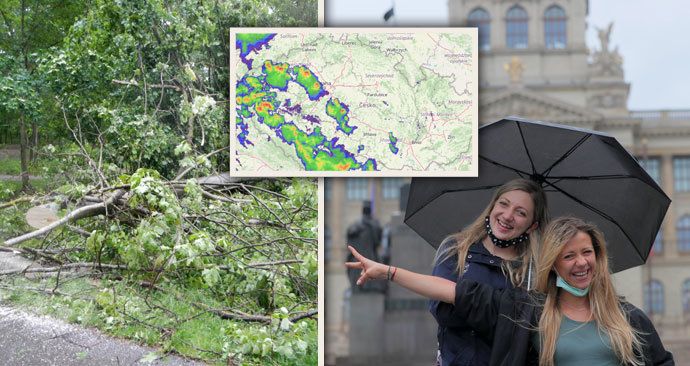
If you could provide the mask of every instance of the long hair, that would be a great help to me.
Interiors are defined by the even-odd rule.
[[[621,306],[615,291],[610,274],[606,246],[603,235],[594,225],[575,217],[560,217],[550,222],[543,232],[543,238],[539,258],[537,262],[537,282],[535,290],[546,295],[543,311],[539,320],[538,328],[541,342],[539,364],[543,366],[553,366],[555,349],[563,314],[559,308],[558,289],[556,285],[556,275],[553,269],[565,244],[579,232],[584,232],[591,238],[596,258],[596,263],[588,297],[592,315],[600,332],[607,334],[614,352],[623,364],[642,365],[643,361],[636,357],[635,353],[641,355],[641,342],[636,331],[632,328]]]
[[[467,254],[470,246],[487,235],[485,227],[485,217],[489,215],[500,196],[507,192],[518,190],[523,191],[529,194],[534,204],[533,221],[539,224],[529,235],[529,239],[516,245],[517,258],[515,262],[505,261],[501,262],[503,271],[515,287],[521,287],[528,276],[530,264],[536,257],[536,246],[531,243],[539,243],[539,234],[547,221],[547,207],[546,196],[539,183],[526,179],[514,179],[504,184],[496,189],[490,202],[477,218],[460,232],[450,235],[438,249],[435,259],[435,263],[439,263],[456,253],[458,259],[457,272],[462,273],[465,266]]]

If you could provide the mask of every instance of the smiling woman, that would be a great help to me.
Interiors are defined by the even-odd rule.
[[[437,277],[423,275],[377,263],[363,257],[350,248],[359,262],[347,263],[348,267],[362,269],[358,285],[370,279],[388,279],[423,296],[454,304],[452,315],[456,322],[472,329],[480,336],[492,341],[490,365],[512,364],[567,365],[583,364],[598,365],[674,365],[673,357],[664,347],[652,323],[642,311],[616,296],[609,271],[605,242],[601,233],[594,225],[572,217],[554,219],[546,228],[539,254],[536,291],[529,292],[519,289],[496,289],[481,283],[463,278],[456,283]]]
[[[538,324],[542,339],[538,346],[540,353],[540,364],[564,364],[568,355],[573,356],[581,353],[593,356],[598,354],[597,360],[621,360],[628,364],[641,364],[637,358],[642,350],[642,338],[627,319],[639,321],[642,317],[652,325],[643,313],[629,304],[622,302],[616,297],[609,270],[605,242],[602,233],[593,225],[576,218],[566,217],[555,220],[546,229],[539,259],[536,290],[547,295]],[[582,345],[590,348],[572,348],[577,339],[572,339],[572,333],[562,331],[572,321],[584,324],[593,323],[609,337],[598,337],[598,331],[587,335],[605,340],[600,343]]]
[[[432,274],[451,281],[457,281],[460,277],[477,281],[499,289],[510,287],[529,287],[528,281],[530,266],[534,258],[535,248],[531,244],[536,242],[540,231],[546,224],[546,198],[544,192],[538,184],[530,180],[516,179],[508,182],[496,189],[491,200],[480,215],[474,221],[461,231],[452,235],[440,245]],[[491,340],[475,336],[473,330],[457,322],[452,315],[454,308],[451,304],[431,300],[428,308],[439,324],[437,336],[439,346],[438,363],[449,366],[470,364],[479,366],[487,365],[489,361]]]
[[[581,297],[587,294],[592,280],[593,272],[596,266],[596,257],[592,242],[588,234],[580,231],[573,238],[568,241],[559,255],[559,257],[554,267],[557,277],[557,281],[556,286],[564,289],[569,293],[577,297]]]

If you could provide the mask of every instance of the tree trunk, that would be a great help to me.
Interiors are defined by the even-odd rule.
[[[21,111],[20,118],[20,151],[21,171],[22,191],[27,192],[31,190],[29,179],[28,164],[29,166],[28,145],[28,139],[24,113]]]
[[[29,149],[30,155],[29,160],[30,162],[34,162],[36,157],[36,152],[38,148],[38,127],[37,123],[33,122],[32,125],[32,140],[30,146],[30,151]]]

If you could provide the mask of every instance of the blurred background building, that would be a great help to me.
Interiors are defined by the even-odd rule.
[[[628,102],[631,85],[625,80],[625,63],[618,49],[610,44],[616,33],[612,23],[595,28],[597,37],[594,44],[587,44],[586,37],[589,0],[555,0],[506,1],[449,0],[447,4],[450,26],[474,26],[479,28],[480,69],[480,125],[512,115],[603,131],[616,137],[642,164],[673,201],[654,244],[649,264],[615,274],[617,290],[631,302],[646,311],[653,320],[665,344],[674,354],[678,365],[690,365],[690,99],[685,110],[628,110]],[[366,364],[366,360],[351,355],[367,348],[380,350],[376,364],[430,364],[435,357],[436,323],[426,309],[424,300],[393,285],[380,301],[369,303],[365,309],[369,317],[355,311],[345,268],[347,227],[360,219],[363,201],[370,201],[373,216],[384,225],[384,248],[388,248],[393,264],[430,273],[434,250],[402,224],[400,187],[409,182],[406,178],[357,179],[325,179],[326,364]],[[367,331],[372,325],[372,316],[377,319],[381,332]],[[630,212],[641,220],[645,219],[645,212]],[[650,72],[662,65],[649,66]],[[683,37],[679,33],[667,37]]]

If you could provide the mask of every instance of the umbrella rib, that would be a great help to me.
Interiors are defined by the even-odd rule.
[[[551,176],[547,177],[551,180],[551,183],[557,183],[563,180],[589,180],[593,181],[598,180],[623,179],[634,179],[639,181],[661,194],[666,196],[665,192],[654,186],[650,184],[644,180],[639,176],[627,174],[620,174],[616,175],[580,176]]]
[[[438,196],[434,197],[437,198],[446,193],[451,193],[465,191],[470,191],[483,190],[496,188],[500,186],[501,185],[485,185],[487,186],[482,186],[465,189],[458,189],[446,190],[442,191]]]
[[[532,175],[536,173],[536,168],[535,168],[533,160],[531,156],[530,151],[527,146],[521,125],[520,123],[516,123],[519,131],[522,142],[524,148],[531,166],[532,170]]]
[[[561,180],[598,180],[619,179],[626,178],[637,179],[639,180],[640,178],[636,176],[628,174],[614,174],[610,175],[603,175],[581,176],[549,176],[548,179]]]
[[[659,187],[649,183],[644,180],[639,176],[627,174],[621,174],[619,175],[615,175],[581,176],[549,176],[548,178],[552,180],[552,183],[556,183],[562,180],[597,180],[620,179],[635,179],[639,181],[661,194],[666,196],[665,192]]]
[[[465,191],[473,191],[480,190],[493,189],[498,187],[501,185],[487,185],[485,186],[475,187],[467,189],[462,189],[444,190],[435,195],[429,199],[425,205],[433,201],[447,193],[451,193]],[[411,218],[424,208],[424,204],[422,206],[406,217]]]
[[[619,228],[632,245],[640,259],[645,257],[643,255],[640,251],[634,244],[634,242],[627,232],[622,228],[618,222],[608,215],[602,211],[591,205],[581,200],[560,188],[556,186],[550,182],[545,183],[554,188],[558,191],[585,207],[609,221]]]
[[[589,133],[584,136],[578,141],[565,153],[549,167],[541,174],[542,176],[546,177],[553,168],[564,160],[570,155],[592,135],[593,134]]]
[[[463,191],[472,191],[479,190],[494,189],[500,186],[501,184],[497,185],[488,185],[476,187],[468,189],[464,189],[444,190],[430,198],[427,202],[431,202],[435,200],[441,196],[447,193],[451,193]],[[479,155],[479,158],[484,160],[490,163],[512,171],[519,175],[523,178],[531,175],[528,173],[514,168],[485,157],[486,156]],[[420,208],[416,210],[407,217],[411,218],[424,207],[420,207]]]
[[[447,193],[451,193],[463,191],[469,191],[480,190],[493,189],[498,187],[502,184],[496,185],[487,185],[473,188],[469,189],[464,189],[446,190],[442,191],[430,198],[427,202],[431,202],[435,200],[439,197]],[[479,154],[479,158],[484,160],[490,163],[512,171],[524,178],[525,175],[529,176],[529,174],[520,170],[516,169],[487,158]],[[420,208],[416,210],[407,217],[411,218],[424,207],[420,207]]]
[[[493,160],[480,155],[479,158],[484,160],[490,163],[515,172],[523,178],[526,176],[530,177],[530,174],[521,170],[508,166]]]

